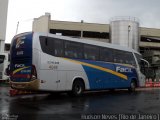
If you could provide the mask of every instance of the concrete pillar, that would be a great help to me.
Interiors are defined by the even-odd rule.
[[[4,43],[6,34],[6,30],[7,18],[8,4],[8,0],[0,0],[0,52],[4,52]]]
[[[51,17],[50,13],[45,13],[45,15],[41,16],[38,18],[34,18],[34,19],[32,27],[32,31],[35,32],[48,32],[49,34],[49,22],[51,18]]]
[[[4,52],[4,47],[5,43],[4,40],[0,40],[0,53],[3,52]]]

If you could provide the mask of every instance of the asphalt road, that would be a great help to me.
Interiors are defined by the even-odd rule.
[[[128,93],[128,91],[124,90],[120,90],[113,92],[105,91],[101,92],[97,92],[85,93],[82,97],[78,98],[74,98],[70,97],[65,94],[55,96],[54,94],[50,95],[46,94],[22,95],[11,97],[9,95],[9,87],[0,87],[0,119],[8,118],[12,118],[20,120],[61,120],[96,119],[102,119],[102,114],[107,115],[120,115],[127,114],[125,115],[136,114],[134,115],[143,114],[159,114],[160,112],[160,89],[140,89],[136,91],[138,92],[132,93]],[[117,118],[117,116],[112,116],[113,119],[115,119],[119,120],[121,118]],[[107,120],[110,118],[104,118],[104,116],[103,115],[103,119]],[[159,116],[155,116],[157,120]],[[121,119],[124,118],[123,115]]]

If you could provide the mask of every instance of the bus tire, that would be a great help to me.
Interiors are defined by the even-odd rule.
[[[132,80],[130,84],[130,87],[128,88],[129,92],[135,92],[136,88],[136,84],[135,80]]]
[[[72,91],[68,94],[75,97],[81,96],[83,93],[85,88],[84,83],[82,80],[78,80],[74,81],[74,82],[72,86]]]

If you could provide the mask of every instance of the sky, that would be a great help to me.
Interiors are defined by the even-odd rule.
[[[51,14],[51,19],[53,20],[66,21],[71,21],[80,22],[82,19],[84,22],[91,23],[109,24],[111,18],[119,16],[129,16],[138,18],[140,23],[140,27],[156,28],[160,29],[160,0],[9,0],[8,11],[7,23],[6,38],[6,43],[10,43],[12,38],[13,38],[16,33],[17,27],[18,22],[19,22],[18,29],[17,33],[27,32],[28,31],[32,31],[32,23],[34,18],[37,18],[43,15],[47,12]]]

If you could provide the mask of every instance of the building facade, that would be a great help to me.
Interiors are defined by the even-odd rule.
[[[4,50],[4,44],[6,32],[7,17],[8,5],[8,0],[0,0],[0,52],[3,52]]]
[[[95,40],[106,42],[111,42],[110,39],[111,38],[110,35],[111,35],[110,30],[110,25],[108,24],[100,24],[90,23],[86,23],[82,20],[83,21],[77,22],[61,21],[51,20],[51,16],[50,13],[46,13],[45,15],[38,17],[40,18],[35,18],[33,22],[33,32],[48,32],[54,34],[66,36],[81,38],[86,38],[90,39]],[[139,27],[139,51],[143,56],[144,58],[150,62],[152,69],[152,73],[153,71],[159,76],[158,78],[160,79],[160,55],[160,29],[151,28]]]
[[[60,35],[67,36],[75,37],[86,38],[101,41],[106,42],[110,42],[109,24],[100,24],[90,23],[86,23],[82,21],[78,22],[74,22],[62,21],[51,20],[51,15],[48,13],[46,13],[46,14],[38,18],[35,18],[33,22],[33,28],[32,28],[34,32],[47,32]],[[141,54],[142,53],[146,50],[160,50],[160,29],[151,28],[139,27],[140,37],[139,46]]]

